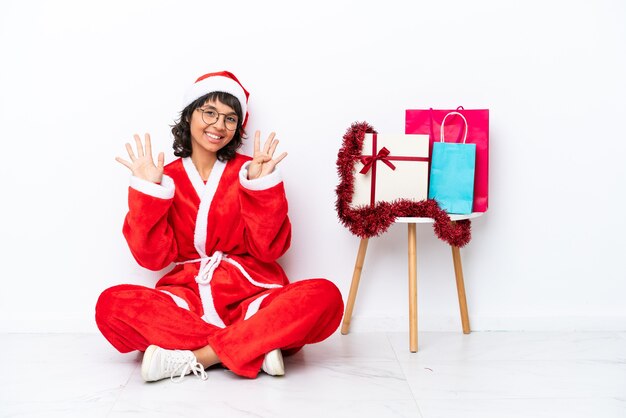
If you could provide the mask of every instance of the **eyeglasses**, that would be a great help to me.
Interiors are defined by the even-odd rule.
[[[233,114],[228,114],[220,113],[212,109],[207,109],[197,108],[196,110],[200,111],[202,119],[207,125],[212,125],[216,123],[219,119],[220,115],[224,116],[224,123],[227,130],[232,131],[236,130],[238,123],[238,117]]]

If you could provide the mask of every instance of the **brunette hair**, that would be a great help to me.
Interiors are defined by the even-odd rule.
[[[171,131],[174,137],[173,147],[175,156],[184,158],[192,155],[192,150],[190,126],[189,122],[194,111],[205,104],[208,100],[217,100],[226,105],[234,109],[238,117],[238,124],[233,139],[225,146],[217,152],[217,159],[223,162],[230,160],[235,156],[237,149],[241,146],[243,138],[245,138],[245,132],[242,126],[244,118],[239,100],[234,96],[228,93],[222,92],[211,92],[195,100],[181,111],[179,119],[171,127]]]

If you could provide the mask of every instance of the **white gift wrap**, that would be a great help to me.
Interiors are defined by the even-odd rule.
[[[365,134],[362,151],[363,156],[376,155],[384,147],[391,151],[386,159],[396,167],[394,171],[381,160],[375,161],[376,169],[375,202],[386,201],[390,202],[399,199],[407,199],[418,201],[427,199],[428,193],[428,184],[429,164],[427,160],[429,152],[429,136],[416,134],[377,134],[376,149],[373,155],[373,134]],[[371,199],[371,186],[373,167],[365,174],[359,173],[365,165],[360,161],[355,164],[354,177],[354,192],[351,206],[370,205]],[[393,159],[395,157],[416,157],[423,158],[423,161],[406,161]]]

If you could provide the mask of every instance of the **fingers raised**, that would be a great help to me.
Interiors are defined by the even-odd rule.
[[[257,130],[255,133],[254,142],[254,150],[253,148],[254,154],[256,154],[260,152],[260,131]]]
[[[136,160],[136,157],[133,151],[132,147],[128,142],[127,144],[126,142],[125,147],[129,156],[132,162]]]
[[[146,155],[150,157],[151,160],[152,158],[151,139],[149,134],[147,132],[145,135],[145,151]]]
[[[270,146],[267,153],[270,157],[272,157],[279,143],[279,140],[274,140],[270,145]]]
[[[132,169],[132,164],[129,162],[119,157],[116,157],[115,160],[125,166],[130,169]]]
[[[270,149],[274,141],[275,135],[276,135],[275,132],[271,132],[269,136],[264,145],[263,153],[270,154]]]
[[[288,155],[287,152],[282,152],[278,157],[274,159],[275,164],[278,164],[280,162]]]
[[[135,134],[134,137],[136,145],[137,151],[137,156],[140,158],[144,156],[144,152],[143,145],[139,136],[140,135]]]
[[[158,167],[161,171],[164,167],[164,153],[162,152],[161,151],[158,155]]]

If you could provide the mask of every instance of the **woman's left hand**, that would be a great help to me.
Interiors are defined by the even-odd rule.
[[[248,179],[251,180],[260,178],[269,174],[273,171],[275,166],[287,156],[287,152],[284,152],[277,157],[273,158],[274,153],[279,142],[275,137],[275,132],[271,133],[265,143],[262,151],[260,147],[260,131],[256,131],[254,141],[254,152],[253,159],[248,168]]]

